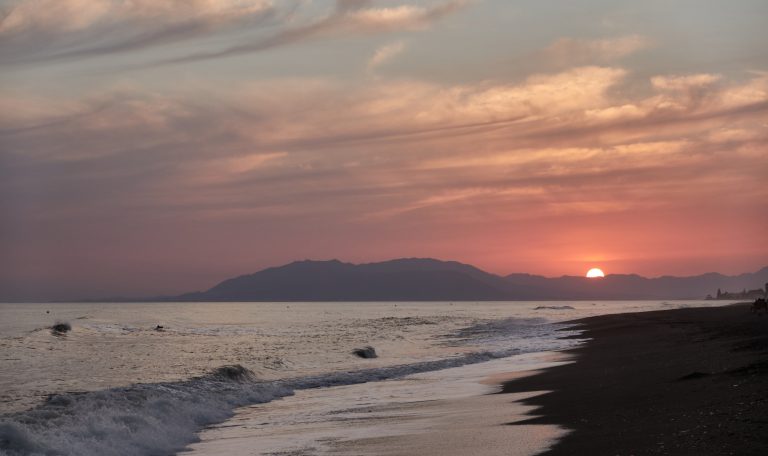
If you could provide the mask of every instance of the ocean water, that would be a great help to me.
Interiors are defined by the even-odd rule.
[[[724,304],[710,301],[585,301],[577,302],[309,303],[0,303],[0,455],[162,455],[188,451],[206,454],[363,454],[367,451],[348,442],[416,433],[441,415],[421,405],[479,396],[494,389],[482,378],[544,365],[548,353],[578,345],[579,327],[563,322],[592,315]],[[366,360],[353,354],[353,349],[373,346],[378,357]],[[57,322],[69,323],[71,331],[57,335],[49,329]],[[533,454],[536,445],[521,445],[521,454]]]

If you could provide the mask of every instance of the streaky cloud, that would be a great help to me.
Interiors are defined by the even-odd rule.
[[[406,47],[404,41],[400,41],[379,47],[367,63],[367,68],[368,72],[372,72],[377,68],[385,64],[393,59],[404,51]]]
[[[282,9],[278,9],[269,0],[261,0],[212,2],[204,0],[139,0],[130,2],[115,0],[21,0],[6,9],[0,22],[0,58],[6,64],[23,64],[112,55],[206,37],[233,30],[274,25],[286,21],[298,6],[299,2],[285,2]]]
[[[371,34],[402,30],[415,30],[423,28],[438,20],[459,10],[468,4],[468,0],[451,0],[428,8],[405,5],[387,8],[367,8],[369,2],[337,2],[337,7],[331,14],[303,25],[287,28],[271,36],[254,41],[214,51],[196,53],[181,57],[163,60],[148,64],[147,67],[193,62],[261,52],[277,47],[289,45],[324,36]]]
[[[86,58],[119,54],[195,39],[202,39],[233,30],[265,31],[272,26],[278,28],[277,32],[218,50],[207,51],[135,65],[140,68],[212,59],[258,52],[325,36],[368,34],[421,29],[465,6],[468,0],[449,0],[427,7],[404,4],[397,6],[377,7],[367,0],[338,0],[331,12],[318,18],[310,18],[305,24],[289,25],[299,16],[303,3],[297,0],[281,2],[279,8],[267,0],[240,2],[229,0],[220,4],[199,0],[190,3],[171,0],[124,2],[113,0],[95,0],[91,3],[78,0],[22,0],[4,11],[0,27],[0,58],[6,64],[25,64]]]
[[[763,208],[768,194],[764,181],[768,111],[768,79],[763,74],[746,81],[669,75],[646,79],[647,91],[628,94],[618,89],[630,72],[617,68],[583,67],[552,74],[537,74],[516,83],[491,82],[452,85],[409,80],[372,79],[359,84],[308,79],[265,81],[209,89],[203,98],[196,87],[182,86],[153,93],[125,90],[59,100],[41,96],[18,100],[8,91],[0,99],[0,209],[11,216],[0,219],[4,243],[12,248],[7,264],[76,266],[91,271],[78,252],[105,246],[117,263],[133,252],[148,252],[154,262],[176,257],[187,244],[242,259],[313,236],[321,229],[336,247],[371,253],[372,239],[385,239],[383,249],[470,242],[472,248],[483,248],[491,238],[521,254],[538,255],[528,244],[538,235],[554,241],[545,254],[581,254],[594,233],[595,220],[608,221],[600,240],[617,243],[629,236],[639,242],[620,251],[632,255],[659,249],[685,249],[684,255],[698,255],[703,242],[716,254],[764,256],[768,245],[743,242],[733,254],[733,239],[761,240],[768,222]],[[210,233],[222,233],[215,245],[210,245]],[[28,274],[48,274],[41,266]],[[174,248],[166,239],[181,239]],[[407,234],[392,237],[392,229]]]
[[[593,39],[564,37],[555,41],[538,54],[550,62],[562,65],[577,65],[603,63],[610,62],[625,57],[652,46],[652,40],[642,35],[634,34],[623,36]]]

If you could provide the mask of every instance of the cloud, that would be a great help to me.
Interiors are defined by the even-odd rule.
[[[263,181],[273,189],[290,188],[290,194],[302,195],[293,208],[299,212],[323,207],[310,202],[321,194],[314,185],[324,186],[324,191],[352,189],[355,195],[401,187],[405,200],[447,202],[429,192],[433,186],[454,190],[454,194],[484,196],[488,191],[474,192],[480,183],[526,182],[539,186],[557,181],[567,186],[568,176],[590,173],[632,172],[675,159],[688,160],[688,151],[716,150],[726,141],[736,154],[743,152],[745,161],[764,137],[768,97],[744,99],[735,106],[731,93],[768,86],[768,78],[761,76],[745,83],[711,86],[701,100],[693,100],[683,91],[667,91],[668,83],[651,82],[658,92],[632,100],[618,98],[612,89],[626,78],[625,69],[585,67],[554,74],[535,75],[515,84],[440,85],[414,81],[378,81],[355,86],[320,80],[272,80],[212,91],[208,101],[196,100],[185,90],[151,95],[128,92],[107,93],[80,101],[4,97],[0,126],[7,185],[33,175],[30,170],[49,169],[48,185],[83,178],[91,174],[110,177],[104,183],[115,184],[115,175],[124,175],[131,185],[168,190],[158,201],[173,205],[205,193],[212,205],[228,206],[226,198],[253,200],[252,193],[237,190],[225,197],[217,191],[244,185],[259,188]],[[264,202],[276,203],[272,193],[263,193]],[[58,174],[50,170],[71,168],[74,172]],[[215,185],[212,193],[200,186]],[[125,192],[124,197],[137,197],[135,192]],[[396,198],[382,205],[397,204]],[[578,185],[595,185],[585,180]],[[90,196],[98,200],[101,191]]]
[[[647,37],[640,35],[628,35],[616,37],[595,39],[572,38],[568,37],[558,39],[540,53],[539,57],[548,62],[564,66],[590,64],[597,64],[611,62],[651,47],[652,41]]]
[[[694,74],[696,75],[674,76],[656,76],[651,79],[652,84],[655,88],[663,90],[680,91],[702,88],[710,86],[721,79],[721,76],[712,74]]]
[[[368,71],[371,72],[377,68],[389,62],[405,50],[405,43],[401,41],[381,46],[368,61],[367,66]]]
[[[259,52],[281,46],[293,44],[316,38],[324,38],[336,36],[384,33],[403,30],[410,31],[424,29],[434,22],[454,13],[467,5],[468,0],[451,0],[429,7],[406,5],[376,8],[369,6],[371,2],[337,1],[335,10],[327,15],[310,21],[304,24],[287,27],[273,35],[211,52],[201,52],[154,63],[163,64],[198,61]]]
[[[762,208],[768,196],[764,182],[768,117],[768,77],[759,74],[746,82],[671,74],[647,80],[647,93],[617,91],[630,75],[622,68],[587,66],[510,82],[441,84],[410,80],[369,79],[358,84],[322,79],[280,79],[207,89],[202,99],[196,86],[180,86],[153,93],[107,89],[82,99],[30,97],[6,91],[0,99],[0,212],[15,215],[0,219],[0,241],[8,253],[0,276],[45,276],[49,267],[63,275],[89,269],[79,280],[89,283],[108,266],[95,271],[86,252],[100,252],[99,265],[110,264],[113,272],[133,263],[130,277],[147,277],[147,264],[204,264],[213,254],[228,258],[234,273],[251,270],[255,257],[273,263],[292,256],[398,256],[414,249],[421,254],[460,257],[460,248],[483,249],[488,239],[515,255],[577,254],[628,237],[638,241],[636,255],[650,249],[695,252],[702,244],[717,252],[768,252],[768,244],[733,244],[735,239],[756,240],[768,223]],[[690,98],[690,86],[697,87],[698,97]]]
[[[20,0],[8,8],[0,25],[0,35],[11,36],[30,32],[59,31],[72,31],[81,30],[105,23],[115,24],[122,22],[149,21],[161,24],[169,24],[187,21],[196,18],[205,18],[212,22],[224,22],[254,14],[260,14],[272,7],[271,2],[263,0],[252,0],[248,1],[228,0],[215,1],[209,0],[133,0],[129,1],[113,0]]]
[[[266,0],[138,0],[134,1],[112,0],[19,0],[6,10],[0,23],[0,56],[6,64],[90,57],[128,52],[193,39],[203,39],[234,30],[247,30],[252,37],[246,41],[210,51],[203,51],[179,57],[169,57],[158,63],[202,60],[261,51],[272,48],[325,37],[421,30],[438,20],[457,11],[466,4],[466,0],[449,0],[427,7],[408,4],[379,7],[368,1],[337,1],[331,11],[319,16],[307,9],[305,3],[297,1],[274,2]]]
[[[229,30],[260,25],[272,20],[277,22],[283,16],[269,0],[186,0],[20,0],[8,7],[0,24],[0,57],[7,63],[19,63],[46,60],[93,56],[137,50],[205,36]]]
[[[27,0],[18,2],[7,8],[0,23],[0,36],[9,37],[29,32],[39,32],[47,30],[70,31],[82,30],[101,20],[115,6],[112,2],[105,0]]]

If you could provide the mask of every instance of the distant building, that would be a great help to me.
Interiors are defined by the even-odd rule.
[[[712,295],[707,295],[706,299],[710,300],[714,299],[719,300],[738,300],[743,299],[752,300],[762,298],[768,298],[768,283],[766,283],[766,289],[761,288],[750,290],[743,289],[741,292],[733,292],[723,291],[718,288],[715,296],[713,299]]]

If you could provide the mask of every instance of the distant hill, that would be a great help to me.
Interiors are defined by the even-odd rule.
[[[567,276],[556,278],[549,278],[524,274],[513,274],[506,277],[507,281],[513,286],[524,286],[532,290],[536,299],[620,299],[624,300],[639,299],[703,299],[708,295],[715,295],[718,288],[725,290],[737,290],[762,288],[768,281],[768,266],[754,273],[747,273],[735,276],[727,276],[717,273],[711,273],[688,277],[665,276],[656,278],[647,278],[637,275],[612,274],[600,279],[588,279],[583,277]]]
[[[690,277],[671,277],[647,278],[636,275],[610,275],[600,279],[590,279],[574,276],[551,278],[527,274],[512,274],[505,277],[488,273],[470,265],[452,261],[412,258],[357,265],[336,260],[326,261],[300,261],[223,281],[209,290],[164,298],[164,300],[193,301],[450,301],[608,299],[627,300],[638,299],[702,299],[708,294],[715,294],[717,289],[736,290],[762,288],[768,281],[768,266],[756,272],[733,276],[711,273]]]
[[[227,280],[204,292],[186,294],[174,298],[179,300],[206,301],[214,300],[231,301],[391,301],[414,300],[420,301],[451,300],[502,300],[507,298],[504,279],[464,264],[426,259],[404,259],[378,263],[356,265],[335,260],[327,261],[300,261]]]

